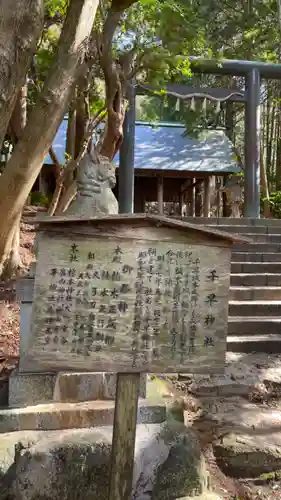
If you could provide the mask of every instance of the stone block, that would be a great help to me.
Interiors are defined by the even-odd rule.
[[[9,378],[9,407],[19,407],[38,404],[47,402],[51,402],[53,398],[56,376],[56,374],[45,373],[35,374],[30,373],[26,374],[19,373],[16,368],[11,374]]]
[[[261,422],[259,422],[259,428],[252,430],[253,434],[247,433],[230,433],[223,437],[223,440],[218,441],[213,444],[214,453],[218,465],[223,472],[227,475],[238,478],[255,478],[259,477],[263,474],[267,474],[280,471],[281,467],[281,450],[280,446],[281,442],[279,427],[276,423],[273,423],[274,413],[268,428],[263,428],[264,434],[258,434],[261,428]],[[280,419],[279,415],[275,415]]]
[[[89,429],[75,429],[63,431],[45,432],[45,436],[35,431],[32,436],[18,434],[17,440],[24,443],[24,447],[13,464],[8,460],[12,473],[9,477],[10,498],[21,500],[67,500],[71,498],[78,500],[107,500],[110,469],[110,461],[112,438],[112,427],[106,426]],[[151,500],[155,498],[174,500],[191,495],[201,494],[206,491],[207,471],[199,444],[191,429],[177,423],[138,425],[136,435],[133,488],[132,497],[136,500]],[[3,441],[6,456],[13,451],[15,440],[14,436],[10,434],[6,439],[5,435]],[[169,484],[167,489],[166,480],[160,472],[169,469]],[[173,457],[182,458],[173,463]]]
[[[25,277],[19,280],[18,281],[16,287],[16,298],[18,302],[26,303],[32,303],[34,294],[34,281],[35,283],[34,277]]]
[[[19,369],[21,370],[22,361],[27,351],[30,336],[31,328],[32,302],[27,302],[25,303],[21,303],[20,310],[20,360]],[[32,369],[29,370],[32,371]]]
[[[2,380],[0,383],[0,408],[2,407],[6,407],[8,406],[8,402],[9,388],[8,380]]]
[[[59,402],[79,402],[104,399],[103,394],[103,390],[104,380],[103,373],[99,372],[94,373],[66,373],[62,372],[57,374],[54,393],[54,401]]]
[[[9,381],[9,407],[16,407],[55,402],[82,402],[100,400],[114,400],[116,391],[116,374],[97,372],[84,373],[66,372],[62,372],[57,374],[51,373],[19,373],[18,370],[14,370],[11,375]],[[146,398],[146,374],[141,376],[140,398]]]
[[[115,400],[117,375],[113,373],[93,372],[60,372],[57,376],[54,394],[54,401],[61,402],[78,402],[100,400]],[[140,398],[146,398],[146,374],[141,375],[140,386]]]
[[[0,410],[0,433],[5,433],[26,430],[55,430],[77,428],[87,428],[113,424],[115,404],[115,401],[92,401],[81,403],[51,403],[25,407]],[[166,408],[165,404],[156,404],[152,401],[140,399],[138,409],[138,423],[163,423],[166,419]]]
[[[163,403],[155,403],[149,400],[141,399],[138,405],[138,418],[137,423],[140,424],[161,423],[166,420],[166,405]]]

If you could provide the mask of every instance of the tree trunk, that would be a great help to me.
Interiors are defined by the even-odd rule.
[[[70,156],[72,160],[75,156],[75,148],[76,126],[76,114],[75,103],[73,103],[70,107],[69,109],[68,118],[67,135],[66,140],[66,152],[68,156],[68,160]]]
[[[7,239],[23,207],[27,197],[39,173],[59,125],[64,115],[77,74],[77,68],[87,48],[87,42],[90,35],[98,4],[98,0],[72,0],[68,9],[66,18],[61,35],[58,48],[53,60],[47,80],[35,106],[31,113],[21,139],[19,140],[0,180],[0,213],[7,215],[0,220],[0,271],[7,257]]]
[[[100,64],[104,74],[106,94],[107,125],[101,148],[99,152],[102,156],[106,157],[111,161],[121,146],[123,138],[123,124],[125,116],[124,104],[123,87],[119,69],[115,63],[112,51],[112,42],[114,34],[122,15],[122,11],[111,8],[108,13],[104,26],[102,37],[102,43],[100,51]],[[128,4],[134,3],[134,1],[128,0]]]
[[[278,116],[276,116],[275,108],[276,107],[272,106],[272,132],[270,140],[271,163],[271,179],[273,179],[273,184],[274,192],[276,189],[276,144],[277,142],[279,125],[278,120]]]
[[[116,111],[112,109],[108,112],[108,118],[107,127],[103,141],[102,146],[100,151],[101,155],[107,157],[111,161],[120,148],[123,140],[123,126],[124,118],[125,114],[123,109]]]
[[[57,206],[57,208],[55,214],[57,216],[62,215],[63,213],[68,207],[75,197],[77,193],[77,185],[75,181],[73,181],[71,185],[67,188],[61,197]]]
[[[7,257],[5,262],[5,266],[3,270],[2,277],[4,279],[8,279],[22,268],[22,263],[20,255],[20,227],[21,213],[20,213],[13,226],[7,240]],[[9,128],[14,144],[16,144],[20,138],[26,125],[27,119],[27,85],[24,85],[21,89],[18,95],[11,118]]]
[[[261,167],[261,182],[260,180],[261,188],[261,195],[263,196],[264,200],[264,217],[267,218],[271,218],[271,214],[269,196],[268,181],[267,176],[266,165],[264,151],[261,151],[260,157]]]
[[[77,89],[77,93],[75,106],[76,110],[76,124],[75,147],[74,149],[75,153],[75,158],[77,158],[80,152],[84,138],[88,120],[89,120],[89,103],[87,89],[87,77],[83,78],[80,78],[79,84]]]
[[[66,143],[67,162],[68,162],[76,158],[75,151],[75,144],[77,131],[76,124],[76,111],[75,107],[76,101],[70,106],[69,112]],[[68,174],[65,179],[64,183],[62,187],[62,192],[73,182],[74,178],[74,174],[75,170],[70,170]],[[76,97],[76,91],[75,94]],[[66,169],[66,167],[63,168]]]
[[[22,134],[27,122],[27,99],[28,89],[26,84],[20,89],[11,118],[9,126],[10,133],[14,145],[17,143]]]
[[[14,275],[18,273],[22,268],[22,263],[20,255],[20,227],[21,213],[20,213],[9,234],[7,238],[6,243],[5,253],[7,257],[5,261],[5,265],[3,266],[1,278],[3,281],[10,279]]]
[[[43,0],[0,0],[0,149],[2,145],[20,89],[23,85],[33,55],[36,49],[37,42],[43,28],[44,4]]]

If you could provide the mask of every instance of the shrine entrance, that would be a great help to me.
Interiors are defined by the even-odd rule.
[[[260,100],[261,79],[281,79],[281,64],[274,64],[258,61],[224,60],[207,59],[195,57],[189,57],[191,68],[194,73],[235,76],[244,78],[244,91],[229,89],[192,88],[181,84],[171,84],[166,86],[166,90],[184,100],[195,98],[209,99],[219,102],[226,102],[230,111],[232,102],[239,101],[245,103],[244,172],[244,202],[243,217],[260,218]],[[135,99],[136,95],[153,91],[149,86],[137,86],[132,84],[129,88],[128,93],[129,106],[124,123],[124,139],[120,154],[119,179],[119,209],[121,213],[133,213],[134,185],[134,135],[135,113]],[[229,115],[231,120],[231,111]]]

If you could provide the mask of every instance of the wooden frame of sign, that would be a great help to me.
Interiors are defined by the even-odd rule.
[[[38,249],[31,335],[26,357],[28,368],[34,360],[36,371],[91,370],[118,373],[109,500],[129,500],[131,494],[140,372],[164,373],[178,372],[201,373],[220,373],[224,370],[226,346],[231,247],[233,242],[249,241],[228,234],[160,216],[130,214],[87,219],[71,217],[45,217],[39,222]],[[24,372],[25,359],[20,362]]]

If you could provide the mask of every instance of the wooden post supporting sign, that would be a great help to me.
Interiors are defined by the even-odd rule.
[[[134,465],[134,454],[137,419],[138,402],[140,383],[140,373],[119,373],[117,379],[117,385],[114,422],[113,434],[111,468],[109,492],[108,500],[131,500]]]

